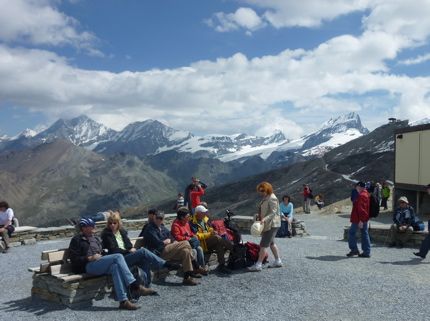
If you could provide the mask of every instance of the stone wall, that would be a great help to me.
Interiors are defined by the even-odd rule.
[[[369,234],[371,241],[371,243],[388,246],[390,242],[390,238],[389,234],[390,230],[390,225],[377,225],[371,224],[371,227],[369,229]],[[403,246],[417,248],[428,234],[427,232],[421,231],[416,231],[412,233],[412,234],[408,242]],[[344,226],[344,240],[347,241],[348,239],[349,226]],[[361,238],[360,234],[361,233],[357,232],[357,239],[360,240]]]
[[[78,231],[76,227],[70,225],[70,226],[51,227],[41,228],[26,226],[17,227],[15,232],[10,239],[10,247],[25,245],[34,244],[38,241],[53,240],[73,237]],[[232,220],[238,227],[242,234],[249,234],[251,226],[253,222],[253,218],[248,216],[234,216]],[[139,231],[147,221],[146,217],[145,219],[135,219],[133,220],[123,219],[123,225],[126,230],[133,231]],[[295,221],[292,226],[296,229],[297,236],[307,235],[304,222],[302,221]],[[176,216],[176,214],[165,214],[165,223],[168,227]],[[100,233],[106,225],[105,221],[101,222],[96,222],[97,232]]]
[[[239,229],[242,234],[249,234],[250,232],[251,225],[252,225],[254,221],[253,217],[247,216],[234,216],[233,218],[232,216],[232,221],[237,225]],[[297,220],[293,221],[293,228],[294,228],[296,232],[296,236],[304,236],[308,235],[304,222],[300,220]]]

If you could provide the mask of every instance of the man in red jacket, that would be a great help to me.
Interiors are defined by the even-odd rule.
[[[356,255],[360,257],[370,258],[370,240],[368,231],[368,227],[370,204],[370,196],[365,187],[365,183],[359,181],[356,185],[356,189],[358,193],[357,199],[353,202],[353,206],[350,219],[351,225],[349,231],[349,235],[348,240],[350,251],[347,255],[348,257],[352,257]],[[359,228],[361,232],[361,241],[362,253],[360,253],[357,246],[356,233]]]

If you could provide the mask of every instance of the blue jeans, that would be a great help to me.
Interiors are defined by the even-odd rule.
[[[364,222],[363,224],[363,228],[361,230],[361,244],[362,250],[364,255],[370,255],[370,239],[368,231],[368,222]],[[350,226],[349,233],[348,242],[350,250],[354,252],[358,252],[358,248],[357,244],[356,233],[358,229],[358,224],[356,223],[351,223],[351,228]]]
[[[205,266],[204,252],[201,246],[199,246],[193,250],[196,250],[197,255],[196,256],[196,260],[199,266],[204,268]]]
[[[112,277],[116,298],[118,301],[122,301],[127,300],[127,289],[129,285],[136,281],[129,269],[123,255],[121,254],[113,254],[101,257],[99,260],[90,262],[86,264],[86,273],[94,275],[103,275],[110,274]]]
[[[154,269],[158,270],[164,267],[166,261],[156,255],[145,248],[140,248],[142,249],[137,250],[133,253],[126,254],[124,257],[127,265],[130,267],[136,265],[142,269],[145,274],[145,286],[148,287],[151,283],[151,275],[150,271],[151,267]]]

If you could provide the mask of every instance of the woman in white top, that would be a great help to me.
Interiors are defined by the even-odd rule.
[[[3,201],[1,202],[0,203],[0,235],[2,238],[5,244],[5,249],[2,251],[6,253],[9,248],[9,239],[14,230],[12,223],[14,216],[13,210],[10,208],[8,203],[4,201]]]

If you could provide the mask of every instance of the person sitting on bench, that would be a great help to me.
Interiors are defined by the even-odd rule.
[[[127,265],[123,255],[119,254],[103,255],[103,251],[101,239],[94,235],[95,229],[95,222],[91,219],[83,218],[79,220],[80,233],[72,237],[69,247],[69,254],[72,266],[73,273],[86,273],[97,276],[111,274],[113,282],[116,300],[120,302],[119,309],[134,310],[140,308],[127,299],[127,291],[129,290],[139,296],[146,293],[142,285],[139,285]]]
[[[207,215],[208,209],[202,205],[198,205],[195,209],[195,212],[192,218],[191,223],[191,227],[193,231],[197,236],[204,251],[209,252],[215,251],[217,253],[218,265],[217,269],[219,273],[228,274],[232,272],[226,267],[225,262],[225,254],[227,250],[230,251],[233,249],[233,243],[226,239],[216,234],[215,230],[208,223],[209,219]]]
[[[102,231],[101,235],[103,247],[108,250],[108,254],[118,253],[123,255],[128,266],[131,267],[135,265],[139,267],[143,270],[144,283],[146,295],[151,295],[157,292],[152,289],[148,288],[151,283],[151,273],[150,271],[151,267],[158,269],[164,268],[171,269],[178,269],[180,265],[169,263],[162,259],[145,248],[136,249],[131,243],[126,230],[122,227],[122,223],[120,213],[116,211],[117,212],[110,211],[107,220],[107,227]]]
[[[0,235],[2,238],[5,244],[5,248],[3,249],[3,253],[6,253],[9,249],[9,239],[14,231],[15,229],[13,225],[14,211],[10,208],[8,203],[4,201],[1,202],[0,203]]]
[[[144,232],[144,243],[146,248],[167,261],[172,260],[180,261],[184,272],[183,285],[193,286],[199,284],[192,278],[193,274],[193,254],[192,249],[188,241],[179,241],[181,242],[172,241],[172,237],[169,230],[163,225],[164,213],[157,211],[154,221],[149,223]]]
[[[414,210],[409,204],[408,200],[405,196],[401,196],[398,201],[399,205],[395,211],[393,215],[393,223],[390,230],[390,242],[389,246],[392,247],[396,246],[402,247],[409,239],[413,231],[413,227],[412,226],[415,221],[415,215]]]
[[[171,228],[171,234],[176,241],[188,241],[193,249],[196,253],[196,261],[195,259],[196,265],[195,269],[199,270],[199,274],[205,275],[209,274],[205,266],[204,252],[200,244],[199,240],[195,234],[191,229],[190,223],[189,221],[190,217],[190,213],[187,207],[183,206],[178,208],[177,213],[177,218],[173,222]]]

